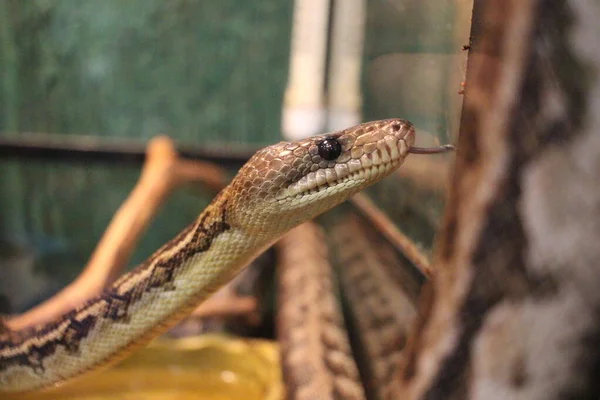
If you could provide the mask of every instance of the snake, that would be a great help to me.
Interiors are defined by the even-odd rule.
[[[388,119],[364,123],[344,130],[313,136],[302,140],[277,143],[257,151],[191,224],[152,254],[149,258],[104,289],[102,293],[47,323],[21,330],[11,330],[0,324],[0,392],[24,392],[56,386],[89,372],[114,364],[167,330],[187,315],[201,302],[234,277],[247,265],[288,231],[341,203],[357,192],[382,179],[400,166],[409,153],[430,153],[427,149],[415,148],[415,127],[404,119]]]
[[[369,384],[371,397],[379,399],[397,399],[397,369],[401,361],[409,330],[416,315],[416,304],[418,297],[418,281],[406,270],[410,269],[389,244],[377,237],[377,231],[366,224],[356,216],[349,216],[333,226],[329,235],[331,246],[335,253],[343,296],[347,302],[349,311],[349,319],[354,327],[357,358],[361,365],[361,370]]]
[[[277,244],[278,255],[277,272],[277,340],[280,345],[282,375],[286,390],[286,398],[295,400],[330,399],[365,400],[366,397],[356,361],[354,359],[341,305],[338,300],[339,290],[330,261],[330,256],[324,229],[315,223],[307,222],[290,230]]]

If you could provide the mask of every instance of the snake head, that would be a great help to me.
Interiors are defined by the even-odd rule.
[[[258,151],[242,168],[230,186],[230,198],[240,199],[229,206],[233,220],[243,218],[243,225],[248,226],[253,220],[260,229],[266,229],[262,222],[266,220],[284,230],[310,219],[342,202],[355,193],[385,177],[401,165],[414,142],[415,130],[410,122],[398,118],[366,123],[340,131],[311,137],[294,142],[281,142]]]

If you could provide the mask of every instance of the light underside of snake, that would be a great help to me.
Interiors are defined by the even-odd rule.
[[[220,193],[195,221],[138,267],[120,278],[100,295],[52,322],[26,331],[7,331],[0,333],[0,391],[28,391],[62,383],[85,372],[114,363],[166,330],[189,313],[202,301],[231,279],[252,260],[289,230],[344,201],[351,195],[386,176],[401,164],[414,143],[414,129],[408,121],[393,119],[367,123],[338,132],[313,137],[295,142],[282,142],[258,151],[238,173],[231,183]],[[323,153],[323,141],[335,144],[338,151]]]

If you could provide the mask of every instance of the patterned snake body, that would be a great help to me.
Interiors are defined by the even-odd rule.
[[[325,231],[317,223],[308,222],[294,228],[277,243],[278,252],[277,279],[278,284],[277,297],[277,339],[280,345],[282,374],[286,389],[286,398],[290,400],[336,399],[353,400],[362,400],[366,398],[361,379],[352,351],[348,334],[346,330],[342,308],[338,300],[339,291],[330,260]]]
[[[256,153],[238,173],[231,183],[221,192],[193,223],[134,270],[124,275],[101,294],[52,322],[26,331],[0,331],[0,391],[28,391],[55,385],[88,371],[117,361],[169,328],[225,283],[287,231],[344,201],[351,195],[386,176],[403,162],[414,142],[414,129],[408,121],[392,119],[367,123],[341,131],[294,142],[282,142],[265,148]]]

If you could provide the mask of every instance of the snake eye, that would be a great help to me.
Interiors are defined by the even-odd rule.
[[[317,144],[319,156],[325,160],[330,161],[334,160],[339,157],[342,152],[342,147],[340,143],[335,139],[331,138],[327,138]]]

